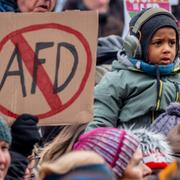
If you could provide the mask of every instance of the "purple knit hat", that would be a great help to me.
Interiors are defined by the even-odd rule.
[[[171,129],[175,127],[178,124],[180,124],[180,103],[175,102],[173,103],[172,103],[167,107],[166,112],[162,113],[158,118],[156,118],[154,122],[150,125],[149,130],[151,130],[153,132],[157,133],[161,133],[167,136],[167,135]]]
[[[129,132],[131,131],[117,129],[115,128],[101,127],[103,128],[97,128],[80,136],[78,142],[74,145],[73,149],[76,150],[90,150],[94,151],[104,158],[106,162],[110,165],[112,169],[117,175],[122,176],[123,173],[132,157],[134,153],[137,149],[140,143],[139,142],[136,136],[131,133]]]

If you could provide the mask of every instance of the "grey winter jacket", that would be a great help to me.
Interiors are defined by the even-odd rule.
[[[176,59],[171,68],[167,68],[162,65],[160,67],[152,65],[149,65],[141,61],[135,61],[129,59],[123,54],[121,54],[118,60],[114,61],[112,67],[114,71],[106,73],[106,74],[101,81],[95,88],[94,97],[94,116],[93,120],[87,125],[86,132],[93,128],[106,126],[111,127],[119,127],[123,128],[134,127],[134,128],[141,127],[148,127],[157,116],[166,110],[166,108],[170,103],[175,101],[179,101],[180,86],[179,59]],[[141,62],[144,63],[141,67]]]

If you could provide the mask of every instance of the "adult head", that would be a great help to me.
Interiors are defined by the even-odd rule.
[[[97,128],[90,131],[82,135],[74,146],[74,150],[90,150],[94,151],[104,158],[107,163],[109,164],[116,175],[118,179],[133,179],[142,180],[145,176],[152,172],[151,171],[148,167],[143,164],[142,159],[143,158],[141,150],[139,148],[139,144],[140,144],[136,136],[129,132],[130,131],[115,129],[117,128],[111,128],[105,127],[107,128]]]
[[[77,152],[72,152],[65,154],[59,158],[55,161],[50,162],[46,163],[42,163],[42,166],[40,167],[38,180],[48,180],[52,179],[71,180],[80,180],[84,179],[89,180],[115,180],[115,177],[113,173],[110,169],[105,162],[103,158],[96,153],[92,151],[75,151]]]
[[[12,139],[11,135],[10,130],[6,123],[3,119],[0,119],[0,170],[1,168],[0,173],[0,180],[3,180],[7,173],[11,160],[9,150],[9,148],[11,144]]]
[[[180,160],[180,124],[177,125],[169,131],[168,136],[167,134],[167,139],[169,143],[172,148],[173,152],[173,156],[178,159]]]
[[[53,10],[56,4],[56,0],[17,0],[17,4],[19,9],[19,11],[24,12],[49,12]]]

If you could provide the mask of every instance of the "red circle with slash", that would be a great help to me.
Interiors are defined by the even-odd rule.
[[[82,33],[70,27],[59,24],[54,23],[50,23],[46,24],[42,24],[32,25],[12,32],[4,37],[0,43],[0,51],[1,51],[3,47],[9,40],[13,42],[14,45],[18,45],[19,50],[21,55],[23,58],[23,62],[25,63],[26,67],[32,76],[32,65],[28,62],[30,57],[34,56],[34,52],[33,51],[27,42],[22,35],[23,34],[29,32],[45,29],[54,29],[62,31],[69,33],[77,38],[81,43],[85,50],[87,59],[85,60],[87,61],[84,74],[81,82],[79,86],[77,91],[74,94],[68,101],[63,104],[60,99],[58,95],[53,93],[53,91],[52,84],[48,75],[44,68],[42,66],[39,70],[41,75],[43,75],[43,78],[46,78],[46,88],[44,88],[43,83],[39,82],[39,80],[37,84],[48,104],[51,108],[51,110],[47,112],[40,114],[35,115],[41,119],[46,118],[47,118],[56,114],[64,110],[70,106],[80,95],[85,87],[88,77],[89,77],[92,65],[92,56],[90,48],[88,42],[84,36],[83,37]],[[0,112],[10,117],[17,118],[18,114],[12,112],[2,105],[0,105]],[[28,49],[28,55],[22,52],[24,48]]]

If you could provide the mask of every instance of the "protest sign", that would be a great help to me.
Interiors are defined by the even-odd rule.
[[[84,12],[76,11],[69,11],[61,13],[12,13],[4,13],[0,14],[0,21],[2,25],[0,32],[0,113],[9,123],[22,113],[27,113],[35,115],[39,117],[39,125],[49,125],[70,124],[87,122],[92,119],[93,92],[95,73],[97,37],[97,32],[98,20],[97,13],[93,11]]]
[[[122,36],[124,37],[128,34],[129,30],[129,24],[131,17],[133,17],[136,13],[141,11],[144,7],[145,9],[148,8],[152,7],[157,8],[163,8],[169,11],[171,11],[171,6],[169,0],[124,0],[124,12],[125,22],[123,34]]]

